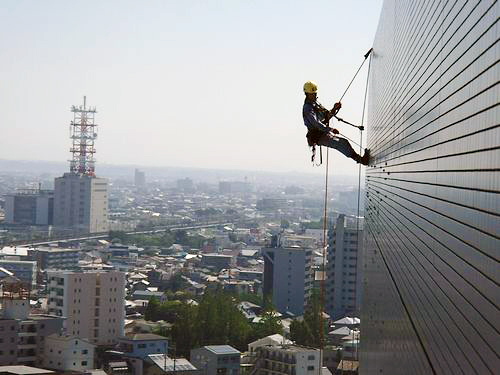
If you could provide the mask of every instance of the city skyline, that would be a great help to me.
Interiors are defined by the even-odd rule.
[[[80,103],[85,94],[89,105],[98,107],[96,119],[100,132],[96,145],[96,169],[102,163],[147,166],[164,166],[323,173],[321,168],[312,168],[300,112],[303,100],[302,83],[313,78],[320,86],[320,100],[329,107],[340,97],[372,42],[382,1],[361,1],[348,5],[323,1],[299,4],[256,2],[251,4],[228,2],[213,4],[165,2],[151,2],[146,6],[130,2],[120,4],[91,2],[83,6],[54,2],[7,2],[2,12],[6,21],[0,27],[5,37],[3,44],[6,58],[0,64],[4,90],[0,90],[0,97],[4,105],[0,121],[3,125],[0,158],[30,160],[65,161],[69,156],[68,128],[71,120],[70,106]],[[364,85],[362,73],[343,101],[342,117],[360,122]],[[357,165],[332,152],[331,159],[339,173],[356,175]],[[360,139],[356,129],[338,126],[349,138]],[[22,139],[22,147],[18,146],[12,139]],[[368,11],[359,14],[360,6]],[[352,19],[356,19],[356,27],[352,28]]]

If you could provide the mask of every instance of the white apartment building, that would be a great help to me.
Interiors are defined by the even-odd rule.
[[[50,314],[66,317],[65,326],[66,335],[74,335],[86,339],[93,344],[102,345],[117,344],[117,338],[124,335],[125,273],[113,270],[107,271],[94,270],[90,271],[48,271],[48,282],[49,294],[48,306]]]
[[[261,250],[264,260],[264,280],[263,291],[264,295],[271,295],[273,304],[280,313],[285,313],[290,312],[296,315],[303,315],[305,306],[313,288],[312,249],[308,248],[294,247],[288,247],[286,248],[278,247],[276,248],[264,248]]]
[[[319,373],[321,364],[320,350],[318,349],[294,345],[270,345],[257,348],[256,353],[257,357],[255,366],[257,371],[256,374],[261,375],[315,375]]]
[[[106,179],[88,175],[83,175],[72,173],[65,173],[62,177],[55,178],[54,193],[54,225],[63,228],[70,228],[90,233],[103,232],[107,231],[109,227],[108,222],[108,180]]]
[[[68,336],[53,334],[45,338],[44,360],[43,365],[46,368],[64,371],[81,371],[90,370],[94,368],[94,355],[95,345],[94,345],[87,341],[74,336]]]
[[[346,219],[344,215],[339,215],[336,222],[335,227],[330,229],[329,234],[329,239],[326,287],[326,311],[332,318],[336,319],[351,314],[358,315],[361,304],[361,281],[363,238],[363,232],[361,223],[358,230],[354,224],[346,225]]]

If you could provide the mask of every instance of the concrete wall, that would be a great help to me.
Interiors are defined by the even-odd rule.
[[[45,368],[67,371],[82,371],[94,369],[94,352],[95,346],[84,340],[82,340],[76,337],[63,337],[56,335],[52,335],[47,337],[46,336],[43,365]]]
[[[292,248],[263,248],[262,252],[265,264],[264,277],[264,288],[265,294],[272,290],[272,302],[279,312],[284,313],[289,311],[296,315],[302,315],[304,312],[304,307],[311,290],[313,281],[312,276],[312,250],[308,249]]]
[[[62,273],[58,272],[49,272],[49,311],[60,314],[66,317],[65,327],[67,334],[74,335],[87,339],[92,343],[101,345],[116,344],[117,338],[124,335],[124,299],[125,276],[123,272],[116,271],[100,272],[67,272]],[[63,279],[63,285],[57,285],[58,281]],[[57,297],[57,293],[63,294]],[[62,305],[57,307],[58,303]]]
[[[362,290],[361,276],[363,267],[362,267],[363,231],[355,228],[345,227],[345,216],[340,214],[336,221],[335,228],[330,228],[329,235],[328,262],[327,267],[326,296],[326,311],[333,319],[337,319],[347,315],[352,315],[359,316],[361,304]]]

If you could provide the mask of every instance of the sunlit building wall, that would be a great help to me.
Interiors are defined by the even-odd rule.
[[[385,0],[373,48],[369,85],[368,145],[373,155],[371,166],[366,169],[366,208],[362,324],[360,374],[473,374],[497,373],[499,368],[500,294],[499,286],[500,230],[500,88],[499,2],[493,0],[471,1],[435,1]]]

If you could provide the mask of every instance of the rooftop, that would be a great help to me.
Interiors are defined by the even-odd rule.
[[[240,352],[236,349],[228,345],[213,345],[209,346],[205,346],[206,349],[216,354],[240,354]]]
[[[19,375],[30,374],[43,374],[54,373],[54,371],[27,366],[21,365],[15,365],[13,366],[0,366],[0,373],[21,374]]]
[[[175,372],[188,371],[194,371],[198,369],[190,363],[187,359],[182,358],[178,358],[174,360],[168,357],[163,354],[152,354],[148,356],[149,360],[151,361],[162,370],[165,372],[173,372],[175,367]]]
[[[148,333],[137,333],[129,336],[123,337],[120,339],[129,340],[145,341],[152,340],[167,340],[167,338],[159,335]]]

